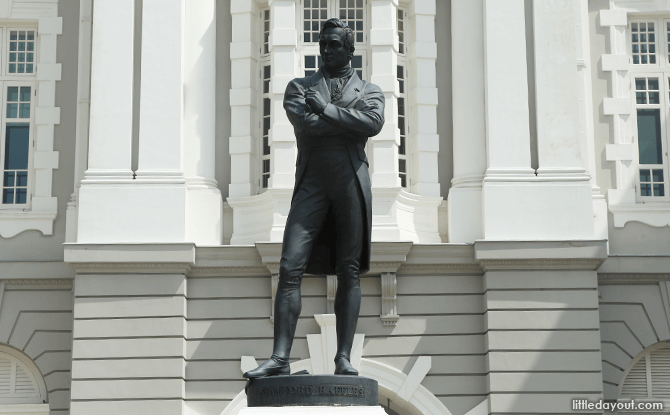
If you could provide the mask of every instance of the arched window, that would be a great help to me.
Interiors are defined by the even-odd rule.
[[[661,342],[654,345],[645,350],[636,357],[624,374],[624,379],[620,387],[620,392],[619,396],[622,401],[634,399],[637,400],[661,401],[665,403],[666,412],[670,412],[670,368],[670,343]]]
[[[44,380],[40,372],[31,360],[20,352],[7,346],[0,346],[0,412],[8,405],[37,405],[46,404],[47,400],[47,393]],[[48,414],[48,405],[44,405],[46,410]]]

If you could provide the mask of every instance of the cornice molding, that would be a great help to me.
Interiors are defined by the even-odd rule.
[[[480,260],[479,263],[484,271],[493,270],[533,269],[538,270],[547,270],[568,269],[575,270],[579,269],[586,270],[595,270],[604,262],[605,258],[554,258],[550,259],[494,259]]]
[[[0,281],[6,285],[72,285],[74,280],[72,279],[36,279],[24,278],[22,279],[4,279],[0,280]]]
[[[188,276],[198,277],[207,276],[269,276],[268,268],[264,266],[230,266],[228,267],[222,266],[220,267],[194,267],[188,272]]]
[[[670,273],[598,273],[598,283],[605,283],[610,282],[623,283],[627,282],[634,283],[653,282],[666,281],[670,281]]]
[[[192,267],[190,263],[141,262],[82,262],[80,263],[69,263],[70,267],[79,274],[96,273],[117,273],[122,270],[125,273],[181,273],[188,274]]]
[[[452,273],[455,272],[464,273],[462,272],[471,273],[482,274],[483,270],[478,264],[471,263],[467,264],[458,263],[452,264],[437,263],[433,264],[419,264],[405,263],[398,269],[398,273],[435,272],[433,271],[444,272],[448,272]]]

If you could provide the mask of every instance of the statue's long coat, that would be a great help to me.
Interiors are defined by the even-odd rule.
[[[294,196],[298,189],[309,159],[310,148],[319,140],[327,140],[336,137],[345,138],[351,164],[341,168],[354,168],[364,201],[365,225],[363,247],[360,264],[360,274],[369,271],[370,261],[372,218],[372,193],[365,148],[368,138],[377,135],[383,127],[385,99],[380,87],[360,80],[355,71],[343,89],[341,98],[331,102],[330,93],[321,69],[311,77],[293,79],[288,85],[285,93],[284,106],[290,121],[294,127],[298,150]],[[335,275],[336,243],[334,224],[329,212],[312,251],[306,273]],[[305,91],[310,88],[319,92],[326,102],[330,103],[322,115],[313,113],[305,100]]]

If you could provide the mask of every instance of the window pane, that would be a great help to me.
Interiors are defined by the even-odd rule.
[[[639,157],[640,164],[662,164],[663,160],[662,151],[660,109],[637,109],[638,135]]]
[[[640,172],[640,181],[643,182],[650,182],[651,180],[650,170],[648,169],[641,169]]]
[[[654,184],[653,187],[654,192],[654,196],[658,197],[660,196],[664,196],[664,185],[662,184]]]
[[[664,180],[663,170],[661,169],[654,169],[653,172],[653,181],[656,182],[663,182]]]
[[[9,118],[17,118],[18,114],[18,104],[14,103],[15,104],[11,104],[11,103],[7,105],[7,113],[6,117]]]
[[[355,56],[354,55],[351,61],[351,64],[353,68],[359,69],[363,67],[363,63],[362,56],[358,55]]]
[[[8,187],[14,187],[15,183],[15,172],[4,172],[3,186]]]
[[[25,170],[24,172],[17,172],[16,177],[17,177],[16,184],[17,187],[27,187],[28,183],[28,174]]]
[[[23,170],[28,169],[29,139],[29,127],[8,126],[6,130],[5,157],[5,169],[10,170]]]
[[[314,56],[305,56],[305,68],[315,68],[316,66],[316,57]]]
[[[27,190],[25,189],[16,189],[16,193],[15,204],[25,204],[27,200]]]
[[[7,204],[13,204],[14,202],[14,190],[12,189],[3,189],[3,196],[2,203]]]
[[[641,187],[641,196],[650,196],[652,195],[651,190],[651,184],[642,184]]]
[[[21,103],[19,107],[19,118],[30,118],[30,104],[28,103]]]
[[[13,102],[19,101],[19,88],[17,87],[8,87],[8,93],[7,100]]]

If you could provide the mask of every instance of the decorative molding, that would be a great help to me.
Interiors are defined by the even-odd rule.
[[[399,318],[397,311],[397,282],[395,273],[382,273],[381,276],[382,311],[380,317],[384,326],[395,326]]]
[[[617,282],[633,282],[631,283],[649,282],[670,281],[670,273],[650,273],[646,274],[642,273],[598,273],[598,283]]]
[[[375,274],[377,273],[392,272],[396,272],[400,267],[404,263],[399,261],[397,262],[392,262],[372,261],[370,264],[370,271],[367,273],[371,273]]]
[[[277,274],[279,273],[280,263],[278,262],[264,262],[265,268],[273,274]]]
[[[477,264],[446,264],[442,263],[426,264],[421,264],[405,263],[398,269],[398,273],[434,272],[456,272],[463,273],[461,272],[481,274],[483,271],[481,267]]]
[[[0,280],[0,281],[6,285],[72,285],[74,281],[73,279],[28,279],[24,278],[22,279],[4,279]]]
[[[117,273],[121,272],[126,273],[181,273],[188,274],[192,267],[191,263],[140,262],[86,262],[76,263],[77,262],[68,264],[73,270],[79,274],[94,273]]]
[[[188,273],[188,276],[199,276],[197,277],[206,276],[247,276],[251,275],[260,276],[265,276],[270,275],[266,266],[230,266],[228,267],[222,266],[220,267],[192,267]]]
[[[661,227],[670,226],[670,203],[626,204],[614,204],[610,203],[609,210],[612,214],[614,219],[613,223],[616,228],[623,228],[627,222],[638,222],[655,227]]]
[[[480,265],[484,271],[493,270],[528,269],[540,269],[544,270],[567,269],[574,269],[595,270],[603,263],[605,259],[593,258],[573,258],[571,259],[502,259],[480,260]]]

